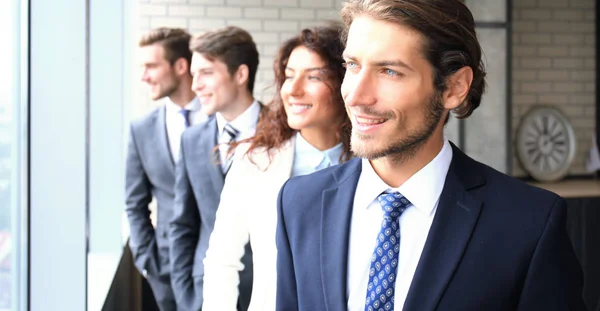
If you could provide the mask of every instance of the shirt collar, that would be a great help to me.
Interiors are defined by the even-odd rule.
[[[385,183],[376,173],[367,158],[362,160],[362,171],[357,190],[362,192],[361,197],[370,198],[370,202],[361,202],[366,209],[372,201],[381,193],[387,190],[398,191],[404,196],[419,210],[424,213],[429,215],[436,206],[444,186],[447,173],[449,169],[453,154],[452,149],[448,141],[444,140],[443,147],[436,157],[420,170],[417,172],[398,188],[392,188]]]
[[[312,145],[303,138],[299,131],[296,132],[295,147],[295,159],[301,159],[305,163],[316,169],[339,164],[339,160],[343,152],[343,145],[341,142],[329,149],[322,151]]]
[[[221,113],[217,112],[216,114],[216,118],[219,135],[222,133],[225,126],[228,123],[234,128],[239,131],[241,135],[240,137],[241,139],[246,138],[244,134],[254,131],[259,118],[260,110],[260,103],[254,99],[254,102],[241,114],[233,120],[229,122],[223,117]]]
[[[193,112],[200,111],[201,109],[200,101],[199,101],[198,97],[194,97],[183,109],[186,109],[193,113]],[[171,113],[175,114],[179,113],[182,109],[181,107],[173,102],[167,96],[167,100],[165,105],[168,112]]]

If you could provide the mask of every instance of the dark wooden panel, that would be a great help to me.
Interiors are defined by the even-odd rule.
[[[600,197],[592,197],[590,198],[570,198],[566,199],[568,206],[567,231],[572,241],[575,252],[581,264],[584,274],[584,285],[583,296],[589,311],[600,311]]]

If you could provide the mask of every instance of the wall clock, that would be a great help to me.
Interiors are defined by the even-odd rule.
[[[535,179],[542,182],[553,182],[562,179],[568,172],[574,158],[576,147],[576,142],[574,132],[572,126],[567,118],[557,108],[538,106],[530,110],[522,119],[516,134],[516,146],[517,156],[524,170],[527,172]]]

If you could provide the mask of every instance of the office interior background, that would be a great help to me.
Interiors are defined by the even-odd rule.
[[[0,31],[3,43],[0,52],[0,211],[0,311],[56,311],[144,310],[144,282],[134,269],[127,249],[128,227],[124,214],[124,167],[128,124],[161,103],[149,101],[136,60],[136,46],[139,35],[158,26],[184,27],[194,35],[204,30],[231,25],[241,26],[252,34],[259,48],[260,62],[254,96],[267,103],[272,95],[272,64],[279,44],[299,30],[327,19],[338,19],[342,0],[49,0],[2,0],[0,4]],[[447,136],[469,155],[507,174],[533,182],[516,157],[516,133],[524,116],[537,106],[554,106],[568,119],[573,128],[577,147],[566,177],[552,183],[535,183],[567,197],[569,205],[569,232],[586,277],[584,296],[590,310],[600,310],[600,226],[600,184],[596,178],[597,168],[589,168],[590,152],[597,148],[598,118],[597,24],[598,8],[595,0],[466,0],[477,22],[477,31],[484,50],[488,86],[481,107],[466,121],[452,119],[446,127]]]

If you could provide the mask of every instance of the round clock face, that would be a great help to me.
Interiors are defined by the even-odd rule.
[[[573,129],[567,118],[558,109],[547,107],[539,107],[533,109],[524,116],[518,129],[516,139],[517,155],[524,169],[534,178],[539,181],[543,181],[547,182],[556,181],[564,177],[567,173],[574,158],[575,150],[575,138]]]

